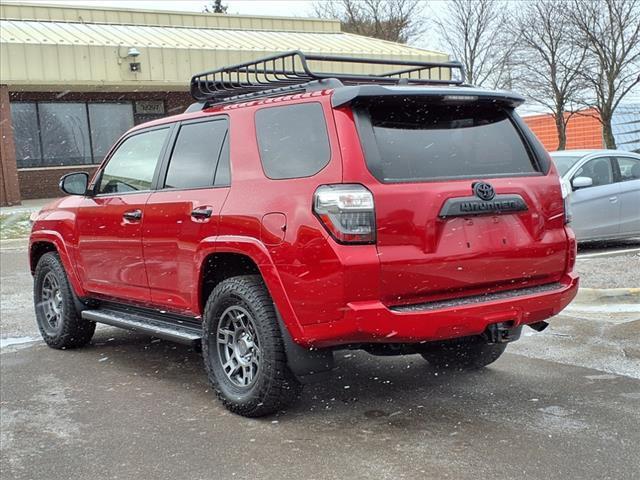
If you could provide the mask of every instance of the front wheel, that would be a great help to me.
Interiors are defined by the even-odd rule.
[[[88,321],[81,318],[76,308],[72,290],[67,279],[66,273],[57,253],[50,252],[45,254],[40,258],[36,267],[34,278],[34,299],[37,323],[41,334],[46,344],[51,347],[58,349],[78,347],[86,345],[92,339],[96,326],[95,322]]]
[[[232,412],[249,417],[258,417],[274,413],[293,403],[300,394],[302,387],[287,366],[286,354],[273,302],[260,276],[249,275],[230,278],[220,283],[212,292],[207,302],[204,314],[202,350],[206,370],[210,381],[223,404]]]
[[[480,336],[473,336],[425,344],[420,346],[419,351],[423,358],[428,361],[431,365],[439,369],[467,370],[480,369],[496,361],[505,351],[507,343],[488,343],[484,337]]]

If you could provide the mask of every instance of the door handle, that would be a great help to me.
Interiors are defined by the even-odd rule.
[[[126,220],[134,222],[139,221],[141,220],[142,216],[142,211],[140,209],[128,211],[123,214],[123,218]]]
[[[212,208],[206,207],[202,207],[204,208],[196,208],[191,211],[191,215],[194,219],[201,220],[207,219],[211,217],[213,212]]]
[[[613,197],[609,197],[609,201],[612,203],[613,203],[617,202],[618,198],[617,196],[611,196]]]

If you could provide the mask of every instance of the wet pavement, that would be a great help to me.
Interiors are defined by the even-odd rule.
[[[402,478],[458,478],[633,479],[640,473],[640,380],[508,353],[490,368],[471,374],[448,375],[436,372],[418,357],[378,358],[357,351],[338,354],[338,370],[329,382],[306,389],[299,404],[284,414],[260,420],[243,419],[228,413],[215,401],[207,385],[199,355],[186,348],[125,332],[101,331],[89,348],[73,351],[54,351],[40,344],[2,352],[2,438],[4,478],[105,478],[245,478],[249,479]]]
[[[328,382],[306,388],[299,404],[282,414],[257,421],[234,416],[221,407],[209,390],[199,354],[183,346],[108,327],[100,327],[91,345],[83,349],[64,351],[49,350],[37,337],[31,302],[31,281],[23,247],[0,251],[2,298],[0,369],[0,441],[2,448],[1,479],[128,479],[132,478],[249,479],[424,479],[535,478],[546,479],[631,479],[640,477],[640,311],[630,302],[625,308],[599,308],[603,305],[574,305],[552,321],[552,326],[543,333],[526,332],[497,363],[480,372],[451,374],[436,371],[419,357],[374,357],[362,352],[337,352],[337,370]]]

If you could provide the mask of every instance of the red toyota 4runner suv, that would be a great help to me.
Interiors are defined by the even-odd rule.
[[[191,81],[191,93],[198,101],[183,114],[136,126],[117,142],[91,180],[85,172],[63,176],[61,190],[71,195],[46,206],[35,218],[29,249],[37,323],[46,343],[53,348],[79,347],[91,341],[97,321],[201,347],[208,376],[224,406],[244,416],[261,416],[280,410],[298,397],[303,382],[332,370],[334,350],[354,347],[375,354],[419,354],[437,368],[480,368],[498,359],[509,341],[518,339],[523,324],[540,330],[574,298],[579,283],[572,270],[577,252],[558,175],[547,154],[513,109],[524,101],[513,93],[477,89],[463,84],[460,63],[425,63],[316,56],[292,52],[197,75]],[[345,62],[367,64],[372,74],[318,73],[310,64],[338,68]]]

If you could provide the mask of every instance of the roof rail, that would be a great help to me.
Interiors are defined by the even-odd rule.
[[[191,80],[190,91],[193,98],[208,105],[267,96],[271,96],[317,88],[333,79],[325,88],[333,88],[340,85],[379,84],[392,85],[431,85],[435,84],[454,85],[462,85],[465,76],[464,67],[460,62],[424,62],[320,55],[307,55],[299,51],[290,51],[248,62],[205,72],[194,75]],[[383,73],[361,74],[335,73],[311,70],[309,62],[329,62],[333,64],[349,63],[363,65],[362,69],[377,66],[394,67],[388,71],[384,69]],[[458,71],[457,78],[454,78],[454,70]]]

